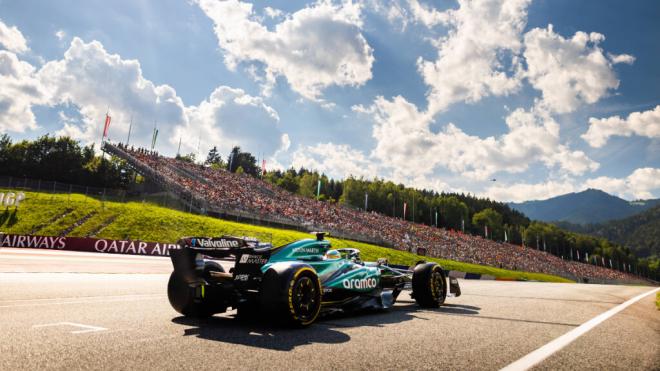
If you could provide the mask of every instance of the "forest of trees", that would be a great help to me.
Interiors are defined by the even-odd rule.
[[[114,157],[108,156],[103,157],[96,155],[93,145],[82,146],[76,141],[68,137],[61,137],[57,138],[45,135],[33,141],[24,140],[14,143],[8,135],[4,134],[0,138],[0,175],[45,180],[96,187],[119,188],[127,188],[134,179],[134,173],[124,162]]]
[[[336,202],[352,208],[361,209],[432,226],[450,229],[533,248],[542,249],[565,259],[577,259],[579,254],[583,262],[587,253],[592,263],[602,265],[604,258],[608,267],[610,259],[614,268],[624,270],[623,264],[630,264],[634,270],[653,277],[660,276],[660,260],[654,255],[640,259],[629,249],[601,237],[572,232],[549,223],[532,221],[523,214],[503,203],[462,193],[440,193],[429,190],[419,190],[381,179],[370,180],[352,177],[342,180],[331,179],[323,174],[303,168],[271,171],[261,174],[261,169],[254,156],[234,146],[224,161],[215,146],[210,151],[203,163],[207,166],[255,176],[293,193],[327,202]],[[93,145],[83,147],[75,140],[65,137],[56,138],[46,135],[32,141],[25,140],[14,143],[6,134],[0,137],[0,175],[29,178],[99,187],[120,188],[129,188],[136,177],[133,171],[122,161],[112,156],[96,156]],[[194,153],[176,157],[185,161],[196,162]]]

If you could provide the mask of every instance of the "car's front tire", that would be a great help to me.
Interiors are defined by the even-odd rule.
[[[445,273],[439,265],[433,262],[429,263],[418,264],[413,270],[412,284],[413,296],[419,306],[426,308],[436,308],[444,303],[447,293],[447,285]]]

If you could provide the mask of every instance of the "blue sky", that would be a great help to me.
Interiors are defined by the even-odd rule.
[[[157,150],[172,156],[181,137],[183,151],[202,155],[216,144],[224,154],[236,144],[267,160],[268,168],[296,166],[315,168],[339,179],[347,176],[382,177],[412,186],[440,191],[462,191],[506,201],[540,199],[590,187],[599,188],[627,199],[660,197],[660,51],[656,44],[660,37],[660,4],[656,1],[590,1],[538,0],[430,1],[426,0],[290,2],[192,1],[0,1],[0,130],[19,140],[46,134],[71,135],[84,143],[99,142],[102,121],[108,106],[113,120],[109,138],[124,141],[133,116],[132,144],[148,146],[154,124],[161,130]]]

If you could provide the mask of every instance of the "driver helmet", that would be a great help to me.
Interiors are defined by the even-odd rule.
[[[332,259],[340,259],[341,257],[341,255],[339,251],[332,249],[334,250],[328,250],[325,255],[325,258],[329,260]]]

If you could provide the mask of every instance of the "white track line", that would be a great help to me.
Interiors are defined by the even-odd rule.
[[[32,328],[37,328],[57,326],[63,326],[61,325],[76,327],[83,328],[84,330],[71,331],[72,334],[80,334],[94,332],[104,331],[108,330],[107,328],[95,326],[81,324],[69,322],[60,322],[56,323],[53,323],[37,325],[32,326]]]
[[[28,248],[5,248],[0,248],[0,255],[30,255],[53,256],[93,257],[106,256],[117,258],[154,260],[155,259],[170,259],[169,256],[143,255],[120,254],[116,254],[97,252],[84,252],[64,250],[52,250]]]
[[[145,264],[145,261],[141,260],[137,260],[117,258],[98,256],[100,257],[84,257],[62,256],[63,257],[55,256],[4,256],[0,254],[3,260],[9,260],[20,261],[24,260],[51,261],[83,262],[101,262],[125,264]],[[149,263],[168,264],[170,261],[160,260],[154,260]]]
[[[143,300],[154,300],[167,297],[165,295],[159,295],[161,296],[145,297],[138,297],[122,299],[119,298],[115,299],[91,300],[75,300],[59,302],[30,303],[25,303],[6,305],[0,305],[0,309],[5,308],[26,307],[45,306],[56,305],[79,304],[94,304],[112,302],[131,302]]]
[[[4,305],[8,303],[19,303],[42,302],[52,301],[81,300],[107,299],[126,298],[134,298],[157,297],[161,297],[165,294],[128,294],[126,295],[107,295],[68,297],[39,298],[25,299],[20,299],[0,300],[0,305]]]
[[[645,293],[639,295],[599,315],[584,323],[578,327],[559,337],[532,352],[503,368],[502,371],[510,371],[527,370],[538,364],[563,348],[581,336],[611,317],[625,309],[640,300],[660,290],[660,288],[656,288]]]

